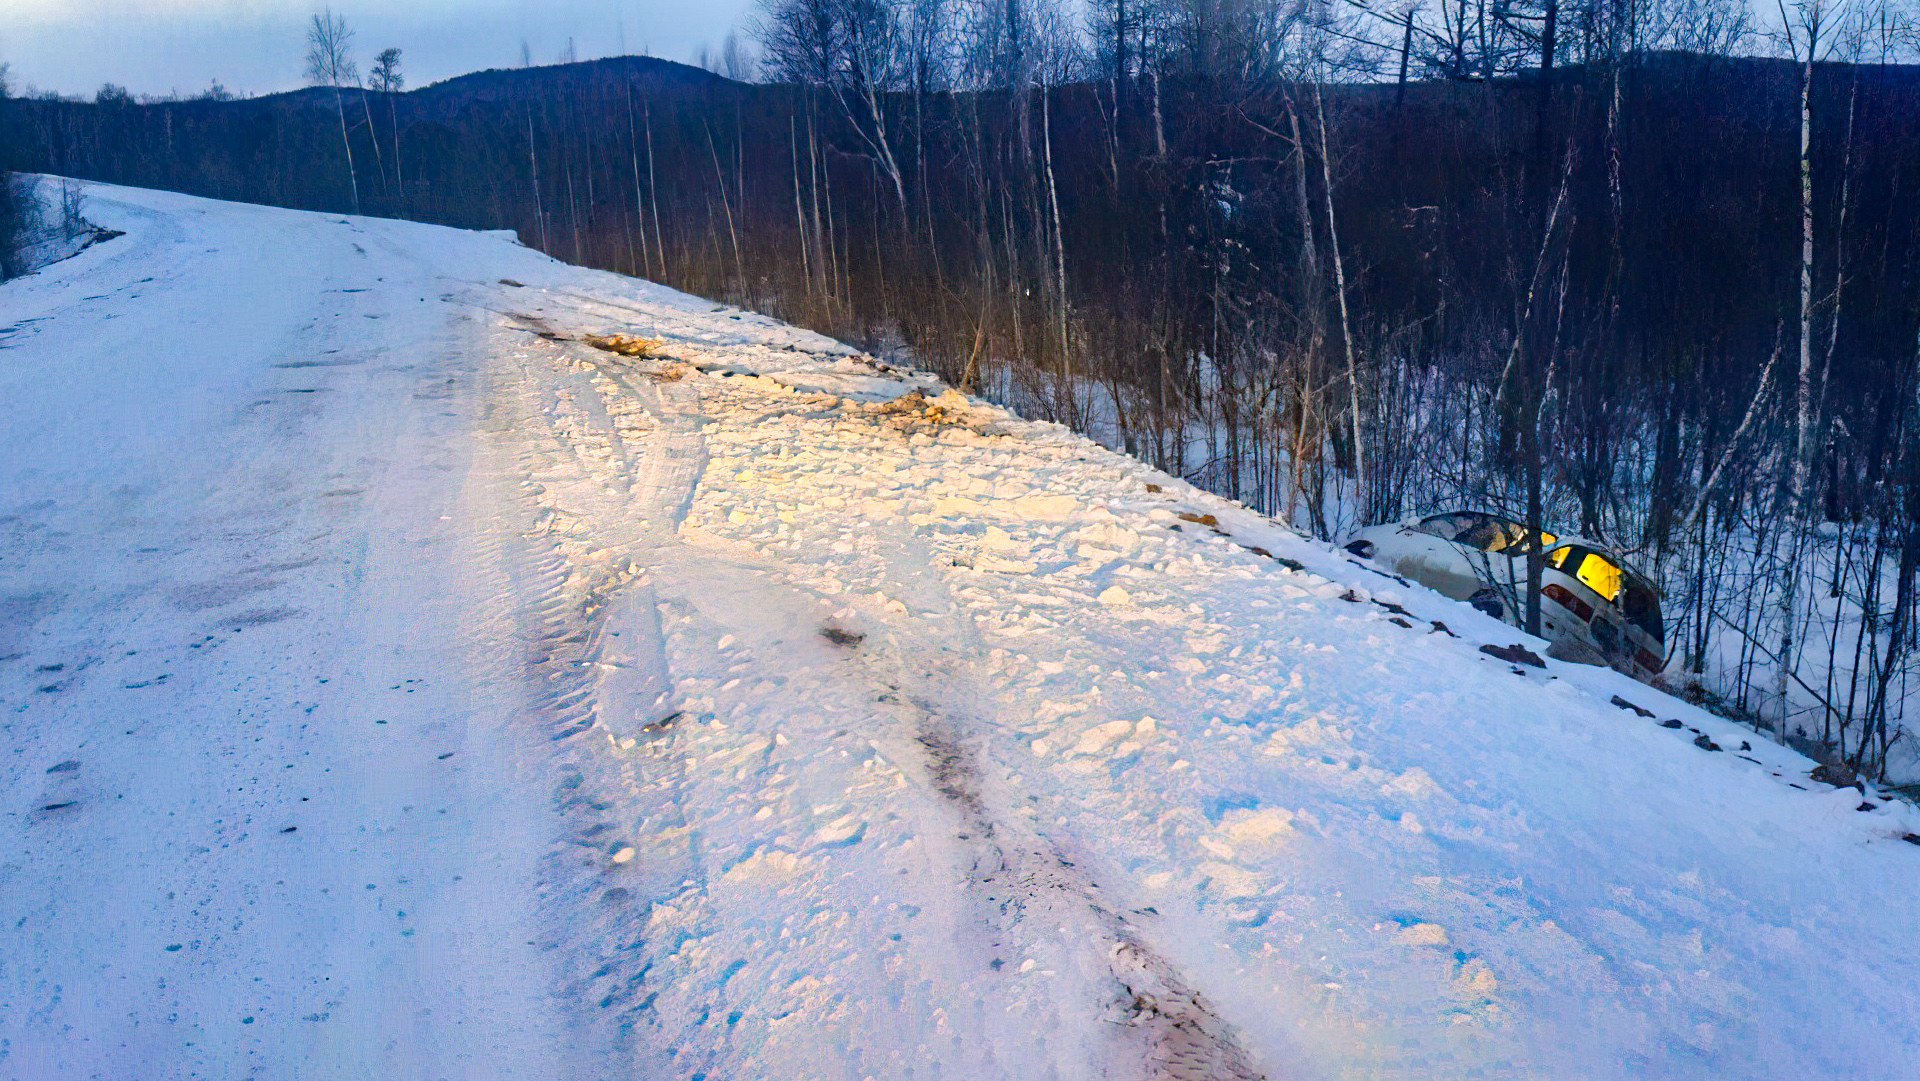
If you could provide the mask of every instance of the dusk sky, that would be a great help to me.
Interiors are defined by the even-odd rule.
[[[11,65],[15,93],[34,87],[90,96],[105,81],[123,85],[138,93],[199,92],[216,79],[235,93],[269,93],[303,85],[304,25],[320,0],[0,0],[0,61]],[[537,63],[552,63],[572,37],[580,59],[641,52],[685,62],[706,42],[717,47],[730,28],[747,17],[753,0],[335,0],[333,6],[354,28],[356,52],[364,70],[370,55],[390,45],[402,48],[410,88],[478,69],[519,65],[523,39]]]

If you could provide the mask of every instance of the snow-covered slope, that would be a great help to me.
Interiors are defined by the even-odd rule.
[[[555,264],[500,237],[93,187],[88,216],[127,234],[0,291],[0,704],[5,704],[0,873],[0,1077],[1182,1078],[1736,1078],[1905,1076],[1920,1048],[1920,929],[1909,898],[1920,864],[1911,810],[1806,780],[1807,762],[1608,671],[1508,664],[1477,649],[1516,642],[1512,631],[1048,425],[1027,423],[813,335],[650,285]],[[657,358],[629,358],[580,340],[612,331],[662,339]]]

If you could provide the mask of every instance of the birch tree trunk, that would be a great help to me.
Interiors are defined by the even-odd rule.
[[[404,179],[403,159],[400,132],[397,121],[397,91],[389,91],[387,97],[389,106],[390,126],[395,154],[395,170],[394,177],[397,196],[404,211],[407,200]]]
[[[535,206],[537,223],[540,235],[540,246],[542,253],[547,252],[549,248],[539,174],[534,126],[530,106],[528,112],[528,130],[531,183]]]
[[[384,164],[384,154],[378,138],[377,127],[372,118],[367,92],[363,90],[360,95],[370,140],[376,154],[376,166],[383,190],[391,193]]]
[[[1795,655],[1795,621],[1799,599],[1801,540],[1806,528],[1807,487],[1814,441],[1813,376],[1813,266],[1815,242],[1811,142],[1812,115],[1811,93],[1821,22],[1817,8],[1805,17],[1806,45],[1800,92],[1800,199],[1801,255],[1799,273],[1799,342],[1794,449],[1790,465],[1785,524],[1789,538],[1783,584],[1779,597],[1780,636],[1776,664],[1776,691],[1781,711],[1778,734],[1784,740],[1789,726],[1788,686]]]
[[[1335,272],[1336,292],[1346,367],[1353,447],[1356,525],[1368,525],[1369,511],[1366,499],[1367,487],[1360,398],[1355,351],[1353,346],[1343,257],[1340,250],[1333,198],[1328,129],[1321,86],[1316,80],[1315,93],[1321,149],[1323,188],[1329,232],[1329,250]]]
[[[1064,388],[1069,419],[1076,417],[1075,390],[1072,380],[1072,365],[1068,329],[1067,286],[1064,258],[1064,240],[1059,200],[1053,165],[1050,129],[1050,87],[1042,86],[1043,151],[1054,238],[1054,248],[1057,289],[1056,301],[1058,329],[1065,382]]]
[[[651,272],[652,262],[646,231],[646,221],[639,156],[639,142],[633,107],[633,88],[630,81],[627,86],[627,117],[629,124],[629,140],[634,199],[634,223],[639,235],[639,264],[647,269],[636,271],[636,276],[642,276]]]
[[[654,231],[655,249],[660,265],[660,280],[664,281],[670,272],[660,226],[657,180],[650,116],[650,105],[643,99],[643,121],[645,129],[648,165],[648,194]]]
[[[344,103],[340,88],[335,86],[336,107],[349,176],[353,209],[356,216],[361,215],[361,205],[348,131],[344,117]]]

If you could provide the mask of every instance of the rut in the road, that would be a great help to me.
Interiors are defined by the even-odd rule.
[[[1114,987],[1112,1007],[1125,1024],[1126,1043],[1138,1052],[1139,1076],[1145,1081],[1265,1081],[1211,1005],[1182,979],[1172,963],[1139,937],[1125,916],[1099,899],[1097,887],[1064,854],[1044,839],[998,820],[980,791],[979,771],[970,752],[949,734],[935,705],[915,698],[910,704],[920,717],[915,740],[925,753],[932,785],[962,816],[960,835],[973,843],[976,854],[969,885],[982,892],[1013,923],[1029,908],[1061,905],[1084,912],[1100,930]],[[1120,1068],[1128,1066],[1129,1052],[1122,1050]]]

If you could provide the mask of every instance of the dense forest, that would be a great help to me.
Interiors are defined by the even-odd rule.
[[[1900,728],[1913,663],[1920,566],[1920,80],[1912,25],[1884,6],[1801,3],[1766,38],[1727,0],[1460,0],[1386,9],[1214,0],[1099,0],[1085,11],[1044,0],[774,0],[712,71],[638,57],[484,73],[409,92],[394,49],[359,77],[346,27],[316,24],[311,89],[266,98],[141,101],[111,86],[90,102],[31,95],[0,102],[0,150],[13,168],[303,208],[516,230],[524,242],[563,260],[650,278],[904,356],[963,386],[1065,424],[1324,538],[1424,511],[1476,506],[1611,543],[1664,588],[1671,685],[1866,773],[1909,779],[1914,750]]]

